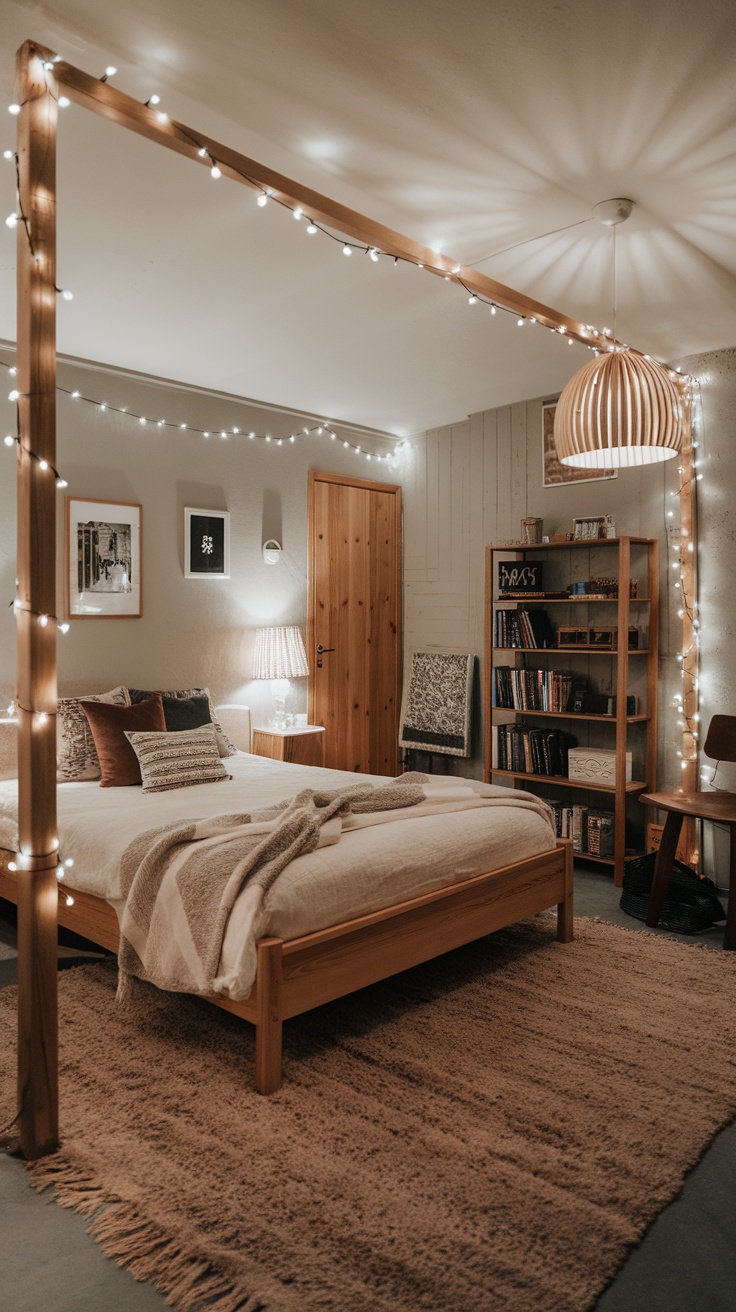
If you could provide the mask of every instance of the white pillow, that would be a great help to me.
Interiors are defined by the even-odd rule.
[[[144,793],[165,791],[190,785],[214,782],[232,778],[220,761],[216,730],[212,723],[196,729],[173,732],[126,732],[126,736],[133,748],[139,761]]]

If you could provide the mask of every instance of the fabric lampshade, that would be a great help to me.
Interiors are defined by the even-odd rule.
[[[253,678],[270,680],[287,679],[309,676],[309,667],[301,631],[298,626],[259,627],[256,631]]]
[[[635,466],[662,461],[674,456],[680,449],[682,433],[682,403],[668,370],[658,363],[624,348],[594,358],[574,375],[564,388],[557,404],[554,423],[554,438],[558,459],[564,464],[579,468],[600,469]]]

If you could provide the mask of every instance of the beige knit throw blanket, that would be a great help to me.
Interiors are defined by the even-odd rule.
[[[171,824],[139,834],[127,847],[120,862],[125,903],[121,919],[118,999],[124,1000],[131,976],[148,981],[163,989],[209,995],[234,989],[218,976],[224,933],[235,901],[244,890],[258,907],[281,872],[293,859],[339,840],[343,831],[410,816],[485,805],[514,804],[550,815],[547,807],[529,793],[515,795],[469,781],[448,800],[446,784],[442,800],[433,800],[433,791],[444,787],[427,775],[409,773],[383,785],[357,784],[333,790],[304,789],[291,799],[251,813],[225,815]]]
[[[420,803],[425,795],[418,776],[405,776],[384,786],[358,784],[328,791],[306,789],[282,803],[247,814],[226,815],[169,825],[140,834],[126,849],[121,860],[122,885],[126,900],[122,917],[119,956],[119,998],[123,997],[127,977],[134,976],[169,990],[213,994],[224,933],[234,901],[245,885],[257,885],[265,895],[282,870],[295,858],[339,837],[330,822],[350,813],[354,815],[400,809]],[[185,916],[192,952],[186,956],[169,953],[170,929],[166,916],[157,915],[162,899],[173,913]],[[168,896],[171,881],[175,884],[175,896]]]

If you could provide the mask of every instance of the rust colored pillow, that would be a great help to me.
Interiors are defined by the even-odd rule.
[[[141,773],[137,756],[126,736],[126,732],[165,732],[166,726],[162,702],[160,693],[154,693],[144,701],[134,705],[124,706],[82,700],[80,704],[89,723],[101,768],[101,787],[115,787],[141,784]]]

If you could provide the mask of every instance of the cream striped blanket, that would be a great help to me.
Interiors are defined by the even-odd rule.
[[[121,918],[118,998],[124,999],[131,976],[148,981],[163,989],[208,995],[226,993],[233,997],[246,997],[254,980],[236,982],[218,976],[223,939],[233,904],[244,894],[252,903],[251,925],[255,925],[263,900],[283,869],[295,858],[338,841],[344,833],[363,826],[488,805],[514,805],[549,816],[549,808],[530,794],[498,789],[471,781],[450,781],[411,772],[383,785],[357,784],[334,790],[307,789],[277,805],[249,813],[226,815],[171,824],[139,834],[123,852],[121,866],[125,903]]]

